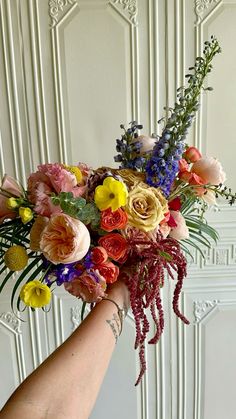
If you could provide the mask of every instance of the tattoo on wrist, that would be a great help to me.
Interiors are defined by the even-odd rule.
[[[119,316],[114,313],[112,319],[109,319],[105,321],[110,325],[112,331],[115,338],[115,342],[116,344],[119,336],[120,321]]]

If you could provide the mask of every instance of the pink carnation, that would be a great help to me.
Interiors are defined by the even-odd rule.
[[[38,166],[39,171],[44,174],[48,177],[52,186],[56,193],[65,192],[71,192],[73,188],[77,186],[77,181],[75,175],[70,172],[64,168],[61,164],[56,163],[54,164],[46,164]]]
[[[89,273],[90,272],[85,271],[82,275],[74,279],[70,282],[64,284],[65,289],[71,294],[79,298],[88,303],[97,302],[107,295],[105,294],[106,286],[106,282],[102,276],[100,275],[98,271]]]

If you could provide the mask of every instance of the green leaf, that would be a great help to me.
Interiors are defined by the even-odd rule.
[[[85,320],[84,319],[84,316],[85,310],[87,303],[83,301],[81,312],[81,321]]]
[[[160,256],[164,257],[167,261],[170,261],[174,258],[168,253],[163,251],[159,251]]]
[[[1,293],[8,280],[9,278],[10,280],[11,276],[16,272],[12,271],[9,271],[9,272],[4,279],[0,287],[0,293]]]

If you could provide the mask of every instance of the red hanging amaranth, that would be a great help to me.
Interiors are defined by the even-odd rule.
[[[160,289],[164,284],[165,270],[173,280],[177,273],[177,282],[174,293],[173,300],[173,309],[175,313],[186,325],[190,323],[179,310],[179,298],[184,279],[186,275],[186,270],[187,262],[181,250],[178,242],[172,238],[163,239],[159,236],[157,241],[136,237],[131,235],[128,239],[131,251],[128,260],[128,265],[133,267],[130,272],[126,277],[126,281],[130,292],[130,300],[136,326],[136,332],[135,349],[139,348],[139,354],[141,370],[135,385],[138,385],[146,369],[145,352],[145,343],[147,335],[149,331],[149,323],[145,313],[145,309],[149,308],[154,322],[156,326],[156,334],[149,340],[148,344],[156,344],[160,338],[164,328],[164,315],[161,298]],[[139,261],[137,266],[137,259]]]

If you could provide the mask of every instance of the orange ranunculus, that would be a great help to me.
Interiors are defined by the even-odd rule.
[[[101,276],[106,280],[106,283],[113,283],[117,280],[119,273],[119,267],[118,267],[111,262],[107,262],[102,264],[93,266],[93,271],[94,269],[96,273],[98,271]]]
[[[100,238],[98,242],[102,247],[104,247],[107,252],[108,256],[116,261],[117,261],[121,258],[123,258],[126,253],[128,249],[128,245],[127,242],[124,237],[123,237],[118,233],[110,233]]]
[[[52,215],[48,223],[42,233],[40,243],[40,249],[48,260],[55,264],[62,263],[72,263],[80,260],[85,256],[89,249],[90,243],[90,235],[86,226],[79,220],[73,218],[65,214],[61,213]]]
[[[100,227],[104,230],[110,232],[116,229],[122,229],[126,226],[128,218],[127,214],[126,213],[123,209],[119,208],[115,211],[113,211],[109,208],[101,212],[101,223]]]
[[[189,168],[189,164],[187,162],[183,157],[182,159],[180,159],[178,163],[180,173],[181,172],[188,171]]]
[[[95,246],[91,251],[91,258],[92,262],[96,265],[101,264],[106,262],[108,258],[108,255],[106,251],[103,247],[99,246]]]
[[[184,156],[185,159],[190,162],[193,163],[199,160],[202,156],[199,150],[195,147],[191,146],[192,147],[187,147],[189,148],[185,151]]]

